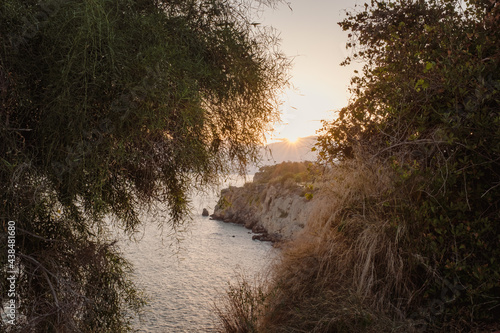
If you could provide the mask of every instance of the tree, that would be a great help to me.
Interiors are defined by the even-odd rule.
[[[364,62],[363,73],[352,79],[352,102],[340,111],[337,118],[324,124],[322,136],[319,140],[320,156],[327,161],[337,161],[358,156],[391,164],[400,178],[397,186],[409,195],[401,199],[388,215],[396,224],[397,217],[407,219],[414,230],[415,239],[408,239],[408,248],[426,259],[415,273],[415,283],[426,290],[414,299],[439,299],[446,281],[453,281],[463,290],[433,318],[433,322],[444,321],[459,323],[494,320],[499,316],[500,269],[498,244],[500,227],[500,129],[500,42],[500,7],[497,1],[398,0],[394,1],[372,1],[357,12],[347,12],[347,18],[339,24],[345,30],[350,31],[351,39],[347,46],[353,50],[352,58],[347,58],[345,64],[358,60]]]
[[[114,216],[117,225],[132,234],[140,222],[138,215],[142,211],[153,208],[158,203],[166,203],[174,229],[188,213],[188,191],[197,185],[217,182],[219,175],[228,171],[230,163],[243,168],[248,161],[256,158],[257,147],[272,122],[278,119],[275,95],[287,82],[286,71],[289,62],[274,48],[276,41],[271,33],[258,30],[253,26],[245,6],[222,0],[175,0],[169,1],[135,0],[67,1],[54,0],[38,1],[7,0],[2,2],[0,25],[0,79],[2,107],[0,125],[0,197],[2,229],[2,262],[6,262],[8,221],[14,221],[17,228],[15,242],[16,257],[15,266],[19,271],[16,281],[17,325],[9,326],[11,331],[122,331],[129,327],[125,309],[137,310],[143,301],[128,277],[131,267],[120,255],[115,243],[108,238],[105,216]],[[1,280],[2,290],[6,290],[8,271],[2,267]]]

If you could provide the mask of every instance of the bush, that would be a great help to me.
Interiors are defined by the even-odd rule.
[[[174,229],[184,221],[189,211],[188,195],[193,188],[216,183],[233,168],[243,170],[247,161],[256,159],[266,131],[279,117],[276,96],[286,83],[288,62],[274,47],[276,39],[265,30],[255,29],[247,4],[221,0],[152,1],[148,0],[2,0],[0,14],[0,237],[0,260],[7,252],[7,222],[16,221],[16,257],[13,270],[19,269],[19,283],[15,301],[18,306],[16,327],[0,320],[0,330],[14,332],[118,332],[130,330],[129,313],[138,310],[143,300],[130,281],[131,269],[110,238],[106,217],[113,217],[116,226],[131,235],[142,222],[139,217],[146,211],[166,207],[170,219],[166,225]],[[0,290],[6,290],[8,273],[4,266],[0,271]],[[1,305],[11,300],[2,292],[0,299]]]
[[[351,32],[352,59],[364,61],[363,74],[352,78],[353,101],[340,111],[336,120],[324,123],[323,134],[318,140],[319,156],[328,168],[319,193],[315,193],[316,214],[310,218],[301,236],[285,247],[281,264],[275,269],[272,284],[273,296],[266,301],[271,311],[262,318],[260,329],[269,332],[341,332],[484,331],[500,329],[500,247],[500,111],[500,8],[495,1],[455,1],[435,0],[423,1],[400,0],[396,1],[373,1],[356,12],[348,12],[347,17],[340,25]]]
[[[283,184],[288,178],[292,178],[296,183],[301,182],[307,181],[311,175],[310,170],[311,162],[283,162],[277,165],[265,166],[261,167],[258,172],[254,176],[254,183],[269,183],[271,182],[278,183],[278,182]]]
[[[258,283],[250,284],[246,278],[240,276],[235,284],[228,284],[227,294],[214,303],[214,308],[219,320],[218,332],[246,333],[254,333],[259,332],[259,320],[264,315],[266,310],[265,305],[267,295],[264,291],[263,283]]]
[[[453,302],[445,302],[441,311],[425,311],[421,318],[429,328],[469,330],[483,322],[496,321],[500,316],[499,278],[500,272],[498,240],[500,232],[500,174],[500,151],[499,110],[500,104],[499,7],[488,1],[466,1],[461,8],[456,1],[401,1],[375,1],[357,13],[349,13],[340,26],[352,32],[353,59],[365,60],[363,75],[352,78],[353,102],[340,111],[337,119],[325,124],[319,143],[323,160],[329,162],[361,157],[365,164],[374,159],[391,166],[397,176],[394,182],[395,190],[405,193],[397,204],[388,203],[394,210],[387,215],[388,223],[398,225],[402,223],[412,230],[412,238],[408,246],[419,258],[420,264],[414,272],[415,298],[424,303],[440,300],[450,284],[454,286]]]

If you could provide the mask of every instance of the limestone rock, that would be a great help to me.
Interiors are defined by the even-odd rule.
[[[313,208],[312,200],[307,200],[304,196],[303,191],[299,184],[262,183],[248,183],[241,187],[230,187],[221,191],[220,197],[213,214],[212,218],[219,220],[241,224],[259,235],[253,235],[253,239],[271,241],[287,240],[292,238],[303,229],[307,222],[308,217]]]

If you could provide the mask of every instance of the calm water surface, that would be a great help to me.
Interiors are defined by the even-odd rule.
[[[238,275],[254,278],[277,254],[269,242],[252,241],[249,231],[241,226],[212,220],[201,216],[202,208],[206,206],[212,214],[217,198],[215,194],[196,196],[193,200],[193,220],[186,231],[180,234],[182,241],[177,245],[172,246],[172,239],[162,234],[155,224],[146,225],[142,239],[137,243],[121,240],[121,247],[125,255],[135,266],[135,282],[146,291],[149,297],[149,303],[141,321],[136,321],[135,326],[140,332],[213,332],[215,318],[212,307],[214,300],[223,294],[229,282],[235,282]]]

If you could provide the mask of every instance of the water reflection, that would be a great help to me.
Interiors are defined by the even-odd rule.
[[[170,238],[161,235],[155,224],[146,226],[142,240],[136,244],[122,239],[121,246],[125,255],[134,265],[136,272],[135,279],[139,286],[146,290],[150,298],[142,323],[137,321],[135,327],[141,332],[210,332],[214,330],[214,315],[211,307],[215,298],[226,289],[228,281],[235,281],[238,274],[242,273],[250,277],[255,276],[264,266],[268,265],[276,253],[270,243],[252,241],[249,231],[241,226],[211,220],[207,217],[201,217],[201,211],[203,206],[212,211],[216,199],[215,195],[194,198],[194,208],[200,212],[195,214],[187,231],[181,234],[183,238],[179,247],[170,247]]]

